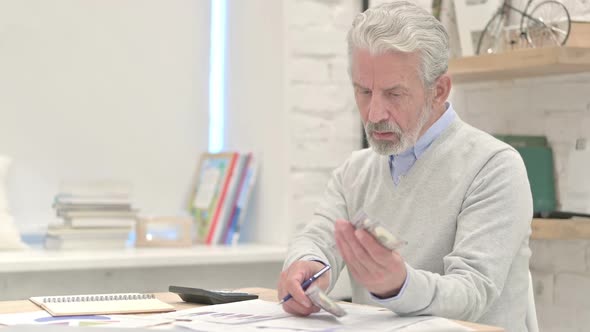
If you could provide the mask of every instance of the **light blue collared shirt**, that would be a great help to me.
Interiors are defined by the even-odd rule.
[[[456,114],[451,104],[447,102],[447,109],[439,119],[419,138],[414,146],[397,155],[391,155],[389,158],[389,165],[394,184],[397,186],[402,178],[407,174],[415,163],[427,149],[431,145],[433,141],[437,139],[444,130],[448,128],[455,118]]]

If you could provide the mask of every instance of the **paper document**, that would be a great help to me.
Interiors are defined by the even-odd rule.
[[[338,318],[324,311],[305,317],[294,316],[284,312],[281,306],[274,302],[259,300],[252,300],[225,304],[202,307],[158,315],[164,318],[173,318],[178,321],[174,324],[196,331],[253,331],[257,329],[262,329],[266,332],[279,331],[309,331],[318,332],[323,331],[327,332],[348,331],[397,331],[425,321],[443,319],[429,316],[407,317],[400,317],[389,310],[379,307],[350,304],[345,303],[340,305],[348,312],[346,316]]]
[[[170,313],[160,315],[161,317],[187,321],[197,320],[207,322],[223,324],[244,324],[266,320],[278,319],[291,316],[284,312],[281,306],[276,303],[257,299],[224,304],[206,306],[192,309],[182,310]]]
[[[413,325],[404,328],[399,331],[401,332],[463,332],[476,331],[476,330],[466,327],[448,319],[437,317],[430,320],[423,321]]]
[[[75,316],[68,316],[54,317],[45,311],[30,312],[9,314],[0,314],[0,325],[14,326],[17,325],[54,325],[56,324],[68,326],[89,326],[112,327],[127,327],[134,328],[155,326],[169,323],[173,321],[172,319],[164,319],[159,317],[151,316],[119,315],[97,315]]]
[[[138,328],[151,327],[157,329],[170,329],[176,327],[187,328],[194,331],[227,332],[253,332],[257,331],[272,332],[298,331],[321,332],[384,331],[421,332],[432,331],[440,332],[473,331],[452,321],[442,318],[428,316],[408,317],[400,317],[386,309],[378,307],[349,304],[340,304],[347,312],[346,316],[339,318],[323,311],[306,317],[293,316],[284,312],[277,303],[260,300],[252,300],[226,304],[201,307],[169,313],[152,315],[100,315],[53,317],[44,311],[0,315],[0,324],[7,325],[16,325],[31,324],[38,325],[95,326],[117,328],[127,327]]]
[[[298,331],[396,331],[414,324],[435,318],[430,316],[404,317],[399,316],[387,309],[379,307],[350,304],[341,304],[341,307],[347,312],[346,316],[339,318],[323,311],[306,317],[291,316],[276,320],[261,322],[255,324],[259,327]]]
[[[44,320],[48,318],[53,317],[50,314],[43,310],[39,311],[7,314],[0,314],[0,325],[9,325],[7,326],[26,324],[30,325],[31,324],[40,324]]]
[[[178,322],[174,323],[174,327],[180,327],[194,331],[201,332],[274,332],[273,329],[261,329],[254,325],[232,325],[204,322],[206,321],[193,320],[195,321]],[[280,332],[285,332],[282,328]]]

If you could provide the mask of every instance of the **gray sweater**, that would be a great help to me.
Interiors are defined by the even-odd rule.
[[[531,232],[532,198],[525,168],[521,158],[514,149],[485,133],[466,124],[458,118],[433,142],[398,185],[394,186],[386,156],[378,155],[369,148],[356,152],[341,166],[334,171],[323,198],[310,223],[291,240],[285,267],[297,260],[316,257],[332,265],[331,286],[335,283],[344,264],[334,245],[334,221],[338,219],[350,220],[359,209],[364,209],[368,215],[388,225],[396,235],[409,243],[398,251],[405,259],[408,272],[408,283],[400,295],[384,304],[375,302],[369,293],[352,279],[353,302],[385,306],[399,315],[432,315],[504,327],[508,331],[525,331],[530,250],[528,241]]]

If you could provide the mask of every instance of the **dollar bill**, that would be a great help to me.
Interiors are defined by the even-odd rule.
[[[380,222],[376,220],[369,217],[363,210],[359,210],[353,219],[352,223],[356,228],[360,228],[364,229],[377,239],[383,246],[391,250],[397,249],[407,244],[407,242],[400,239],[396,236],[385,226]]]
[[[328,295],[316,285],[313,285],[305,291],[305,293],[315,305],[337,317],[341,317],[346,315],[346,311],[339,305],[335,301],[328,297]]]

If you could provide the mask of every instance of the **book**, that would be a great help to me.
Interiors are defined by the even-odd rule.
[[[102,205],[123,205],[130,204],[130,198],[127,196],[111,196],[105,195],[83,196],[75,196],[71,195],[57,194],[54,200],[55,204],[70,204],[74,205],[79,204]]]
[[[250,155],[247,167],[245,168],[246,173],[241,186],[237,202],[227,231],[225,235],[225,244],[230,245],[235,245],[238,243],[240,234],[240,229],[245,221],[253,188],[256,181],[257,167],[254,156]]]
[[[121,249],[125,248],[132,228],[72,228],[61,225],[50,225],[47,231],[44,241],[44,248],[49,249]]]
[[[100,239],[98,238],[111,239],[126,238],[131,230],[131,228],[104,228],[100,227],[94,228],[72,228],[59,224],[55,225],[50,223],[45,236],[51,236],[64,238],[87,239]]]
[[[195,220],[196,236],[196,241],[202,243],[206,243],[211,241],[215,230],[219,221],[219,214],[224,203],[226,195],[238,154],[236,153],[215,153],[217,154],[204,153],[201,158],[199,164],[196,184],[193,188],[189,206],[189,211]]]
[[[121,249],[125,249],[127,245],[127,238],[119,239],[79,239],[65,238],[50,236],[46,236],[44,242],[44,248],[50,250],[100,250]]]
[[[223,244],[225,239],[224,236],[231,222],[231,218],[236,204],[240,186],[241,185],[244,171],[247,165],[248,158],[248,154],[239,154],[239,155],[231,175],[231,180],[228,187],[224,203],[221,208],[218,220],[217,225],[209,235],[207,244]]]
[[[233,203],[232,203],[230,216],[223,234],[221,241],[224,244],[228,244],[227,238],[232,235],[229,233],[233,233],[232,228],[235,223],[238,216],[240,212],[239,201],[240,203],[240,197],[243,196],[243,192],[247,181],[249,169],[251,167],[252,155],[250,152],[249,154],[245,155],[245,161],[240,175],[239,182],[234,199]]]
[[[224,152],[226,153],[205,153],[201,156],[195,183],[192,188],[189,203],[189,211],[195,221],[196,236],[194,238],[196,242],[211,245],[236,243],[239,233],[239,228],[244,220],[249,199],[256,176],[256,168],[253,153]]]
[[[79,204],[55,202],[52,206],[59,212],[57,213],[62,213],[68,211],[82,211],[91,210],[114,211],[133,211],[131,204],[112,204],[90,203]]]
[[[218,199],[215,205],[215,212],[212,217],[212,218],[205,242],[207,245],[215,244],[214,240],[215,234],[219,232],[219,228],[221,227],[221,221],[223,217],[223,212],[229,201],[228,197],[230,194],[231,188],[231,184],[234,182],[236,170],[236,165],[239,158],[239,153],[232,153],[231,161],[228,167],[227,173],[225,178],[224,183],[219,194]]]
[[[152,294],[128,293],[120,293],[116,294],[100,294],[82,295],[31,297],[29,300],[39,306],[53,316],[99,315],[104,314],[152,313],[157,312],[165,312],[176,311],[173,306],[158,299]]]
[[[61,180],[59,186],[59,191],[61,195],[80,196],[108,195],[111,196],[131,196],[132,188],[131,182],[111,179],[78,180],[73,179]]]
[[[125,228],[129,229],[134,227],[136,223],[136,218],[128,217],[123,217],[119,218],[115,217],[76,217],[72,218],[64,217],[64,225],[73,228]]]
[[[138,210],[134,209],[132,210],[57,210],[57,217],[70,218],[137,218]]]

